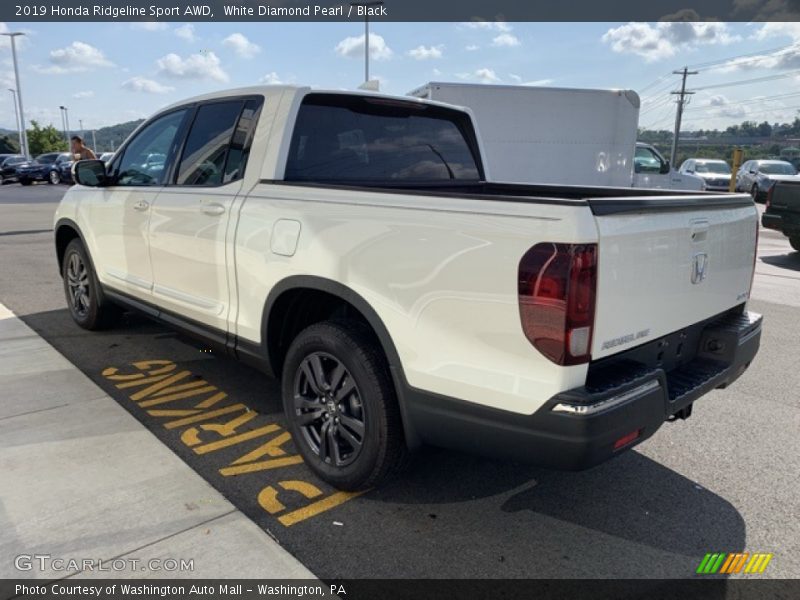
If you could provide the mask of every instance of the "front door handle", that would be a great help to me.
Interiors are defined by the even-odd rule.
[[[208,215],[213,216],[217,216],[221,215],[226,211],[225,206],[219,203],[211,202],[213,203],[204,204],[202,207],[202,212]]]
[[[141,212],[145,211],[149,208],[149,204],[148,202],[144,200],[139,200],[133,207],[134,209]]]

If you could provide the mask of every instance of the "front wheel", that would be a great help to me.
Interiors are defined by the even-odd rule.
[[[790,244],[794,250],[800,252],[800,236],[794,236],[789,238]]]
[[[385,358],[379,346],[366,328],[357,322],[343,321],[330,321],[311,325],[300,333],[291,344],[283,367],[282,390],[284,409],[295,444],[309,467],[321,478],[340,490],[359,490],[376,486],[403,467],[407,453],[398,403]]]
[[[19,181],[21,185],[26,186],[32,185],[32,181],[29,179],[20,179],[20,181]]]
[[[59,184],[61,181],[60,174],[56,171],[50,171],[49,178],[49,183],[54,184]]]
[[[64,254],[62,265],[62,274],[64,289],[69,309],[74,321],[83,328],[90,330],[102,329],[108,327],[119,317],[120,309],[116,306],[106,301],[101,301],[101,294],[99,284],[86,251],[80,239],[74,239],[68,244]]]

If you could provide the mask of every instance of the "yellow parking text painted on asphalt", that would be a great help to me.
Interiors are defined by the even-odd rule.
[[[274,481],[259,491],[257,498],[258,504],[283,525],[289,527],[330,510],[361,494],[334,490],[327,494],[311,482],[294,479],[282,479],[280,469],[303,463],[302,457],[291,450],[291,434],[278,424],[271,423],[252,429],[246,427],[260,415],[244,404],[229,401],[227,393],[188,370],[179,370],[178,365],[170,360],[147,360],[134,362],[124,368],[110,367],[103,370],[102,375],[119,389],[125,391],[130,399],[149,416],[161,419],[166,430],[175,430],[181,442],[201,458],[221,450],[257,440],[261,443],[254,448],[250,447],[227,465],[218,470],[223,477],[244,476],[267,471],[273,475]]]

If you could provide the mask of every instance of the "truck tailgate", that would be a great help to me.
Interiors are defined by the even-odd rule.
[[[653,340],[720,313],[746,301],[749,295],[755,258],[758,221],[756,207],[748,196],[710,196],[589,201],[596,218],[599,236],[597,298],[592,353],[593,359],[599,359]]]

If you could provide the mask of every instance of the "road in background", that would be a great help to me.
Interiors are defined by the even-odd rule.
[[[422,451],[405,477],[361,496],[338,495],[293,458],[296,454],[284,436],[278,385],[260,374],[132,313],[115,330],[91,334],[74,325],[68,314],[55,261],[51,231],[52,217],[63,186],[0,187],[0,299],[245,513],[320,577],[611,577],[691,577],[706,552],[774,552],[774,557],[763,577],[800,577],[800,500],[797,493],[797,475],[800,471],[800,373],[797,368],[800,294],[800,257],[778,233],[762,229],[751,309],[766,315],[761,351],[748,372],[728,390],[713,392],[698,402],[689,421],[665,425],[653,438],[617,459],[584,473],[561,473],[434,449]],[[134,377],[154,377],[161,368],[190,394],[182,400],[138,382]],[[241,405],[245,408],[210,419],[210,413],[220,406]],[[213,430],[212,423],[230,425],[230,431]],[[217,550],[236,553],[235,546]]]

